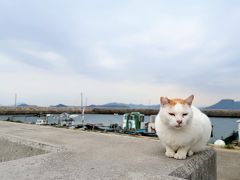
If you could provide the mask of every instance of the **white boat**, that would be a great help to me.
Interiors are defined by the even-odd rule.
[[[47,124],[47,120],[45,120],[40,118],[36,120],[36,125],[46,125]]]
[[[75,118],[79,116],[78,114],[73,114],[69,115],[69,118]]]
[[[70,127],[75,125],[75,119],[73,118],[76,118],[80,115],[76,114],[71,114],[71,115],[65,112],[61,114],[60,114],[59,118],[59,122],[58,124],[62,125],[60,126],[65,126]]]

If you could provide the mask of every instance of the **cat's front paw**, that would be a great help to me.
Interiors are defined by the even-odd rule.
[[[165,155],[170,158],[174,157],[175,153],[176,152],[171,151],[167,151],[166,150]]]
[[[186,153],[179,153],[179,152],[175,154],[174,157],[176,159],[177,159],[181,160],[186,159]]]

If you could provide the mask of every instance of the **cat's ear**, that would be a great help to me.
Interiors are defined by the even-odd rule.
[[[194,98],[194,95],[190,95],[189,97],[185,99],[185,102],[190,106],[191,106]]]
[[[166,97],[161,97],[160,100],[160,104],[163,106],[169,103],[169,99]]]

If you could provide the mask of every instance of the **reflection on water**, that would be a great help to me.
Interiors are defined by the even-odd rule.
[[[233,130],[237,131],[237,125],[236,121],[239,120],[236,118],[210,118],[213,126],[214,138],[212,139],[219,139],[222,137],[226,137],[230,135],[233,131]],[[96,124],[101,123],[104,125],[109,125],[113,123],[117,123],[122,126],[122,122],[123,116],[121,115],[115,115],[107,114],[109,115],[101,114],[85,114],[84,117],[84,123],[89,123]],[[19,120],[23,122],[30,123],[35,123],[38,117],[34,116],[0,116],[0,120],[7,120],[5,119],[10,118],[13,120]],[[59,120],[53,117],[49,117],[48,120],[49,123],[57,123],[58,121]],[[82,123],[82,119],[81,115],[76,118],[75,119],[75,124],[80,124]],[[145,122],[149,121],[149,116],[145,116]]]

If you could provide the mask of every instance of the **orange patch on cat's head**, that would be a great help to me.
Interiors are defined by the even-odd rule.
[[[167,103],[171,106],[175,106],[177,103],[180,104],[184,105],[187,104],[185,100],[183,99],[178,98],[174,99],[169,99],[169,103]]]
[[[184,99],[177,98],[173,99],[169,99],[166,97],[161,97],[160,100],[161,105],[167,105],[167,104],[171,106],[176,106],[174,105],[179,104],[185,105],[187,104],[191,106],[192,104],[193,98],[194,100],[194,95],[189,96],[188,98]]]

